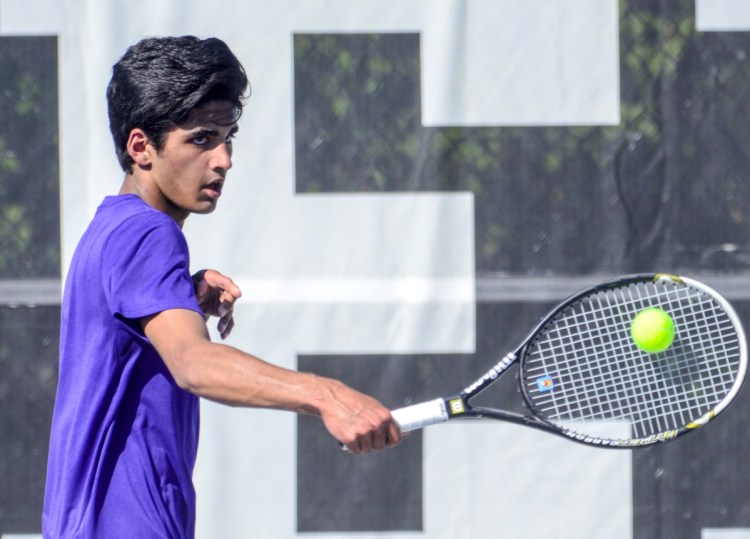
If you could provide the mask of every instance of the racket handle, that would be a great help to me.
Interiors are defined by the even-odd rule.
[[[411,431],[447,421],[449,417],[446,408],[445,399],[439,398],[434,400],[416,404],[391,411],[392,416],[398,424],[402,433]]]
[[[401,432],[404,433],[447,421],[449,417],[447,412],[445,400],[439,398],[434,400],[416,404],[397,409],[391,411],[391,415],[399,426]],[[340,443],[341,450],[348,451],[346,447]]]

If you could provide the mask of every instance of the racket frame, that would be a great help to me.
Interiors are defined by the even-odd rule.
[[[708,285],[691,278],[662,273],[658,274],[635,274],[600,283],[571,295],[546,314],[528,334],[513,352],[509,353],[478,379],[459,393],[447,398],[440,398],[394,410],[392,414],[404,433],[457,418],[487,418],[498,419],[561,435],[580,443],[602,447],[632,449],[672,440],[704,426],[717,416],[734,398],[743,383],[747,368],[747,346],[745,334],[738,316],[728,301]],[[656,282],[663,281],[685,285],[709,294],[721,307],[730,319],[737,333],[740,353],[737,376],[730,390],[718,404],[700,417],[681,427],[639,438],[619,439],[607,439],[580,433],[562,427],[538,415],[519,373],[518,380],[524,404],[530,413],[526,415],[510,411],[472,405],[471,400],[479,395],[515,364],[521,362],[520,369],[523,369],[523,361],[528,347],[540,331],[558,314],[581,299],[617,286],[626,286],[634,282]]]

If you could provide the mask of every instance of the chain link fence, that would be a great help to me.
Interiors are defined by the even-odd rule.
[[[57,363],[60,319],[59,295],[60,263],[60,226],[58,137],[57,38],[39,36],[35,37],[0,37],[0,533],[38,533],[40,528],[50,423],[57,380]]]
[[[750,89],[750,71],[746,67],[750,36],[746,33],[701,33],[695,29],[694,0],[665,1],[643,0],[620,3],[620,122],[617,126],[427,128],[420,124],[419,36],[415,34],[295,35],[297,186],[299,192],[470,191],[476,195],[476,266],[478,274],[577,275],[671,269],[689,272],[735,272],[748,270],[750,183],[747,179],[749,130],[747,96]]]
[[[60,278],[60,221],[59,198],[57,57],[56,37],[1,37],[0,42],[0,279],[41,278]]]

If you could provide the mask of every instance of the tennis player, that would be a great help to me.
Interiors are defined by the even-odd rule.
[[[188,247],[181,229],[189,215],[211,213],[216,207],[232,164],[232,143],[249,86],[243,67],[223,41],[190,37],[148,38],[130,47],[114,66],[107,92],[111,132],[125,177],[119,194],[104,199],[74,253],[65,288],[62,310],[59,381],[52,424],[43,519],[45,538],[193,538],[196,506],[192,475],[198,443],[200,397],[234,406],[263,407],[319,416],[332,436],[354,453],[382,449],[399,443],[401,434],[388,409],[374,399],[332,379],[280,368],[225,344],[211,342],[207,328],[208,316],[218,317],[218,331],[224,339],[234,327],[232,309],[241,292],[230,278],[210,269],[190,276]]]

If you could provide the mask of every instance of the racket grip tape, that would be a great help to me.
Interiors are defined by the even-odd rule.
[[[411,431],[447,421],[449,417],[444,399],[439,398],[434,400],[421,403],[397,409],[391,411],[392,416],[398,424],[402,433]]]

